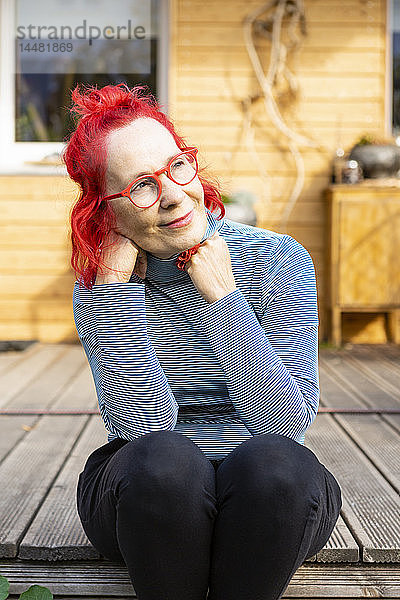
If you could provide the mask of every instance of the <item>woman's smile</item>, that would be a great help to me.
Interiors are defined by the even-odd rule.
[[[164,227],[173,228],[178,228],[183,227],[188,225],[192,222],[193,216],[193,208],[192,210],[181,218],[173,221],[167,224],[163,225]]]

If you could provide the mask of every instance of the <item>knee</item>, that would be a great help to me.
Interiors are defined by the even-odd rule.
[[[306,498],[310,496],[316,497],[322,470],[321,465],[312,451],[289,437],[278,434],[261,434],[247,440],[233,450],[219,467],[218,474],[221,478],[224,472],[229,479],[233,476],[240,480],[240,485],[245,487],[247,495],[252,495],[256,498],[264,497],[284,497],[288,499],[300,496]]]
[[[214,477],[214,469],[204,454],[197,445],[188,438],[177,432],[169,430],[161,430],[146,434],[127,443],[121,450],[124,454],[120,471],[122,490],[131,487],[137,490],[141,489],[164,490],[180,490],[196,477],[201,479],[203,474],[211,473]]]

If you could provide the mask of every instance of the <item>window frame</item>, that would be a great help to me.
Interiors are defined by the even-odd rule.
[[[388,0],[386,8],[386,21],[387,25],[386,29],[387,33],[386,38],[387,42],[385,51],[386,69],[385,117],[386,135],[390,136],[394,135],[393,132],[393,45],[392,41],[393,39],[393,27],[394,21],[393,17],[394,9],[394,5],[393,0]]]
[[[25,161],[40,161],[44,156],[56,152],[60,152],[65,146],[65,142],[15,142],[15,74],[14,70],[15,60],[14,34],[15,30],[15,19],[14,0],[0,0],[0,136],[2,141],[0,145],[0,172],[27,171],[43,172],[43,165],[28,165]],[[159,18],[159,42],[157,46],[157,66],[156,81],[159,102],[166,108],[168,100],[168,74],[170,58],[169,30],[170,0],[159,0],[160,9]]]

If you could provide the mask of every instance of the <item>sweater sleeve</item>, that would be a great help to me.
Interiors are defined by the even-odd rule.
[[[130,440],[150,432],[163,429],[173,430],[177,422],[178,405],[148,337],[145,308],[145,286],[140,283],[112,283],[93,286],[92,291],[75,281],[73,296],[73,309],[76,328],[91,369],[96,389],[100,411],[106,429],[118,437]]]
[[[315,272],[313,262],[307,250],[291,236],[285,235],[272,256],[266,251],[260,253],[253,275],[253,292],[255,285],[261,308],[261,319],[257,316],[239,288],[201,309],[200,320],[224,372],[230,397],[241,419],[252,434],[277,433],[300,440],[317,415],[319,403],[318,344],[318,311]]]

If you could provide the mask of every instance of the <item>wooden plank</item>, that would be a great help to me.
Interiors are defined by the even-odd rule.
[[[51,225],[45,225],[38,223],[34,225],[27,223],[20,223],[14,219],[14,221],[0,224],[0,247],[3,249],[10,246],[17,248],[21,247],[26,250],[27,239],[29,242],[29,248],[46,249],[52,250],[56,248],[62,249],[66,249],[70,243],[66,223],[60,224],[55,223]],[[18,228],[15,227],[15,222],[18,222]]]
[[[97,399],[95,387],[91,370],[88,364],[86,356],[80,342],[76,344],[60,344],[60,348],[64,348],[66,355],[59,356],[55,363],[49,368],[54,371],[47,371],[42,384],[43,390],[39,389],[36,394],[37,396],[37,404],[26,406],[22,408],[41,408],[44,406],[41,400],[41,392],[46,402],[54,409],[89,409],[97,407]],[[56,378],[56,385],[59,389],[58,392],[51,391],[49,397],[48,387],[50,387],[48,377],[49,372],[53,374]],[[12,409],[24,401],[24,390],[20,395],[16,397],[16,402],[10,401],[8,407]],[[61,376],[65,381],[61,384],[57,379],[58,371],[63,366],[65,373]],[[28,401],[32,401],[32,398],[28,392]],[[68,359],[68,364],[62,362]],[[43,345],[37,344],[37,348]]]
[[[313,73],[299,73],[296,77],[299,86],[302,91],[302,98],[306,99],[310,96],[314,98],[327,99],[331,102],[335,99],[344,101],[348,98],[364,98],[369,102],[376,100],[383,89],[380,76],[372,77],[362,73],[357,76],[351,75],[335,76],[331,75],[324,80],[325,85],[321,86],[321,77]],[[224,96],[220,86],[227,88],[229,82],[229,97],[237,97],[241,95],[250,95],[254,93],[254,76],[222,72],[218,74],[198,74],[194,75],[192,71],[189,75],[185,72],[179,73],[180,94],[188,96],[217,97]],[[234,89],[234,96],[231,94]]]
[[[94,409],[98,407],[97,398],[93,378],[81,345],[79,344],[75,348],[81,358],[79,371],[69,378],[67,383],[60,389],[55,402],[53,401],[51,405],[51,409]],[[28,431],[37,426],[40,416],[26,415],[16,416],[0,415],[0,463],[4,458],[22,440]],[[45,377],[43,385],[47,390],[47,381]],[[38,402],[38,408],[41,408],[39,395]],[[9,405],[14,408],[12,401]],[[70,349],[70,346],[66,346],[66,350]],[[46,393],[44,397],[49,396]],[[28,352],[27,348],[24,353]]]
[[[328,59],[316,61],[315,49],[304,46],[299,48],[298,52],[288,56],[288,65],[296,74],[299,70],[303,73],[323,73],[325,67],[325,75],[369,74],[371,76],[377,76],[381,73],[384,56],[384,51],[337,48],[330,54]],[[237,73],[248,73],[251,69],[251,62],[245,47],[232,48],[230,52],[209,53],[206,48],[195,46],[181,46],[176,49],[179,62],[179,72],[194,70],[203,73],[207,71],[211,73],[224,72],[228,70],[233,70]],[[267,52],[261,59],[265,61],[268,57]]]
[[[36,274],[30,274],[29,270],[25,274],[16,273],[15,275],[7,274],[2,275],[2,284],[7,291],[7,296],[10,298],[22,295],[29,295],[30,297],[51,298],[60,298],[69,299],[72,294],[73,285],[75,280],[73,272],[68,272],[66,268],[63,274],[48,274],[44,273]]]
[[[36,426],[40,418],[39,416],[27,415],[16,416],[0,415],[0,464],[4,459],[22,439],[26,436],[27,432]]]
[[[106,600],[136,596],[125,565],[105,560],[99,561],[73,561],[62,564],[41,563],[37,561],[0,561],[0,573],[10,581],[10,594],[18,594],[26,590],[32,583],[48,587],[55,594],[60,594],[60,597],[81,596],[86,598],[91,596],[104,597]],[[283,598],[332,598],[341,599],[375,597],[390,599],[399,598],[400,570],[399,565],[329,565],[307,564],[301,566],[294,575],[285,591]]]
[[[305,6],[306,21],[310,28],[315,28],[322,24],[342,26],[353,24],[357,25],[361,22],[368,23],[383,23],[379,5],[375,2],[353,2],[348,0],[344,3],[332,1],[331,2],[319,3],[307,2]],[[255,0],[244,3],[243,0],[229,0],[229,10],[226,10],[224,3],[218,2],[209,2],[205,3],[198,0],[182,0],[178,5],[178,18],[181,23],[185,22],[207,24],[222,22],[226,24],[241,22],[243,18],[254,10],[260,7],[259,3]],[[261,19],[272,14],[272,11],[266,11],[261,15]]]
[[[15,367],[20,360],[23,360],[32,354],[35,353],[40,346],[38,342],[35,342],[30,344],[23,350],[0,352],[0,374],[6,372]],[[0,313],[1,315],[1,308]]]
[[[382,382],[382,378],[374,377],[371,376],[371,370],[366,367],[361,369],[359,363],[353,361],[349,358],[339,356],[334,359],[330,360],[321,354],[319,363],[321,370],[327,378],[329,372],[330,380],[335,380],[340,386],[341,390],[345,387],[350,393],[353,403],[347,406],[368,406],[376,408],[400,408],[400,401],[399,388],[391,385],[387,382]]]
[[[341,515],[340,515],[329,539],[325,545],[316,555],[316,561],[319,563],[341,562],[342,563],[357,563],[360,559],[359,546],[351,533]]]
[[[80,345],[81,350],[83,366],[76,376],[72,379],[60,394],[58,400],[53,406],[53,408],[62,409],[93,409],[98,407],[98,403],[95,386],[91,370],[87,362],[87,359],[81,346]]]
[[[400,373],[399,365],[400,351],[396,350],[393,355],[395,363],[387,355],[387,345],[381,346],[378,350],[358,344],[353,350],[336,355],[325,350],[320,353],[320,380],[322,392],[321,405],[339,407],[341,401],[344,407],[364,407],[369,398],[359,398],[350,391],[350,396],[347,395],[346,375],[342,378],[338,373],[340,365],[348,363],[365,376],[381,389],[386,390],[391,400],[385,403],[386,408],[397,408],[399,403]],[[389,456],[383,458],[382,468],[386,469],[387,463],[391,464],[391,469],[396,479],[398,475],[398,464],[393,464],[390,449],[394,446],[394,458],[397,454],[399,442],[396,448],[396,435],[392,432],[397,431],[397,436],[400,432],[400,415],[383,414],[378,417],[379,425],[368,425],[364,418],[361,423],[365,427],[372,428],[372,433],[368,433],[368,438],[376,437],[377,432],[383,429],[381,435],[388,430],[390,437],[394,436],[392,442],[388,444],[387,449]],[[352,420],[345,417],[340,416],[340,421],[343,426],[347,423],[349,431],[352,426]],[[367,453],[373,446],[368,440],[363,450]],[[379,408],[373,403],[369,403],[372,408]],[[393,485],[399,485],[392,480]]]
[[[56,198],[60,198],[66,193],[73,193],[78,189],[77,185],[70,179],[68,175],[23,175],[20,174],[16,175],[0,175],[0,197],[21,196],[21,190],[29,190],[29,194],[35,196],[39,200],[46,196],[53,201]]]
[[[333,120],[332,115],[339,115],[341,119],[341,125],[343,129],[358,127],[362,129],[374,127],[376,122],[381,119],[382,103],[375,100],[364,100],[362,113],[360,110],[360,101],[355,102],[347,98],[340,107],[333,99],[322,103],[315,99],[305,102],[299,100],[295,107],[282,114],[293,125],[302,126],[305,133],[310,125],[324,127]],[[182,109],[179,113],[179,119],[182,124],[189,122],[204,124],[216,123],[234,124],[242,124],[244,116],[240,102],[233,96],[229,98],[220,98],[217,102],[211,97],[202,102],[195,99],[183,103]],[[260,100],[253,106],[251,114],[253,121],[253,127],[257,130],[256,121],[259,125],[268,126],[270,119],[266,112],[264,103]],[[272,141],[266,137],[262,141],[267,149],[277,152],[279,149],[273,146]],[[321,160],[327,159],[327,155],[322,153],[316,156]],[[307,156],[307,152],[312,152],[305,147],[302,152],[303,156]]]
[[[0,378],[0,407],[4,407],[7,403],[26,387],[35,378],[37,374],[42,373],[55,360],[66,351],[62,345],[47,345],[39,344],[30,355],[22,356],[20,361],[5,374]]]
[[[39,417],[26,415],[16,416],[0,415],[0,463],[4,458],[11,451],[26,434],[37,422]],[[22,351],[0,353],[0,374],[4,374],[16,367],[22,361],[36,353],[42,345],[35,343],[30,345]]]
[[[243,174],[258,173],[258,164],[265,165],[267,173],[288,173],[294,170],[290,164],[293,160],[290,151],[286,148],[257,152],[259,164],[250,153],[246,151],[246,147],[234,148],[231,152],[222,153],[221,151],[211,150],[207,151],[207,160],[212,166],[213,170],[217,170],[220,174],[224,175],[227,173]],[[326,157],[313,150],[308,149],[303,155],[304,163],[308,174],[317,173],[326,168]],[[207,119],[207,123],[217,122],[217,117],[213,119]],[[232,119],[229,124],[232,128]]]
[[[30,193],[27,200],[26,195],[20,199],[17,197],[10,202],[9,198],[0,198],[0,217],[3,222],[15,219],[19,222],[36,223],[66,222],[70,208],[67,203],[62,204],[53,199],[50,201],[36,199],[32,203],[33,197]]]
[[[336,24],[321,25],[316,28],[310,28],[307,36],[303,42],[303,47],[323,49],[327,52],[333,49],[346,47],[350,49],[356,48],[370,51],[371,47],[380,52],[385,46],[385,33],[380,23],[370,24],[361,23],[357,25],[350,23],[347,27],[344,23],[338,28]],[[229,51],[233,48],[244,47],[243,34],[243,29],[240,22],[228,25],[217,23],[198,24],[189,22],[179,22],[179,36],[176,43],[180,46],[202,47],[207,46],[214,48],[214,52]],[[259,46],[265,46],[269,47],[269,43],[260,39]]]
[[[339,409],[344,408],[351,408],[356,409],[361,407],[364,408],[368,407],[377,408],[368,402],[368,398],[364,395],[361,399],[352,385],[347,385],[347,381],[341,377],[337,376],[336,372],[326,366],[323,360],[322,353],[320,353],[319,360],[319,372],[320,388],[321,392],[320,401],[321,406],[332,407]]]
[[[397,397],[399,396],[400,378],[400,355],[394,359],[385,357],[378,351],[371,356],[370,354],[365,356],[359,350],[354,352],[348,352],[345,359],[356,368],[365,373],[368,378],[375,380],[380,387],[387,388],[389,392],[393,394]]]
[[[27,263],[27,256],[26,249],[10,247],[6,247],[0,254],[0,268],[2,273],[12,273],[18,271],[32,271],[43,272],[50,271],[54,273],[61,273],[70,268],[69,262],[70,258],[70,250],[66,248],[61,248],[53,249],[51,253],[46,249],[32,248],[29,252],[29,263]]]
[[[29,321],[33,315],[35,320],[58,322],[57,321],[72,321],[73,317],[72,296],[72,291],[69,299],[42,298],[33,305],[34,300],[28,297],[7,299],[6,293],[0,301],[0,313],[5,321],[11,322],[14,321]],[[0,361],[0,373],[2,365]]]
[[[41,342],[50,344],[65,343],[74,343],[79,341],[72,319],[67,321],[55,321],[35,322],[29,321],[19,322],[0,322],[0,339],[15,339],[24,340],[39,339]]]
[[[400,498],[383,476],[378,472],[365,455],[330,415],[320,414],[306,433],[306,444],[326,467],[336,478],[342,490],[343,507],[341,512],[352,534],[362,547],[362,561],[367,562],[400,562]]]
[[[0,488],[2,492],[0,496],[0,557],[16,557],[18,550],[18,546],[20,541],[46,495],[53,481],[72,449],[78,436],[86,422],[87,417],[77,416],[45,416],[40,419],[36,427],[28,433],[18,445],[3,461],[0,466]],[[53,529],[56,524],[52,522]]]
[[[347,432],[352,439],[371,461],[373,464],[400,495],[400,438],[399,433],[383,421],[381,417],[376,415],[336,415],[336,420]]]
[[[53,484],[43,504],[20,543],[18,557],[22,559],[49,560],[71,560],[97,558],[101,556],[89,541],[82,527],[76,507],[76,488],[79,474],[83,469],[88,456],[97,448],[107,443],[107,434],[100,416],[89,417],[87,424],[71,454]]]
[[[34,377],[30,379],[29,385],[25,386],[6,403],[2,406],[15,409],[34,409],[49,408],[56,403],[60,395],[67,386],[72,378],[74,378],[82,368],[82,352],[79,346],[63,344],[61,353],[56,352],[54,358],[50,361],[45,370],[37,371]]]

